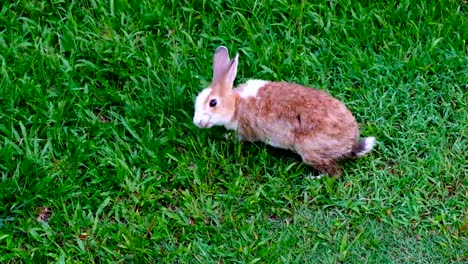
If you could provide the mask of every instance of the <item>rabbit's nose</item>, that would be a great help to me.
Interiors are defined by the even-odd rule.
[[[207,127],[208,123],[209,122],[204,121],[200,121],[199,124],[199,126],[204,128]]]
[[[197,127],[201,127],[201,123],[202,121],[196,118],[193,119],[193,125],[194,123]]]
[[[195,118],[194,118],[193,122],[196,126],[200,128],[204,128],[206,127],[208,123],[207,121],[199,120]]]

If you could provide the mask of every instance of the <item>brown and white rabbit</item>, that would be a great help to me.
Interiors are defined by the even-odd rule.
[[[336,161],[340,159],[363,156],[372,150],[375,142],[375,137],[369,137],[359,140],[359,129],[356,120],[344,104],[324,91],[306,87],[292,83],[257,80],[250,80],[233,90],[233,84],[237,73],[238,61],[238,53],[231,61],[227,48],[221,46],[215,50],[213,65],[213,79],[210,86],[199,93],[195,103],[194,124],[201,128],[209,128],[215,125],[221,125],[230,130],[236,130],[240,140],[251,141],[262,141],[272,146],[290,150],[299,154],[305,163],[315,168],[324,174],[335,176],[341,175],[341,170],[336,166]]]

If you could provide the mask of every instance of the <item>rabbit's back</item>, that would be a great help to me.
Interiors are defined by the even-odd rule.
[[[344,104],[323,91],[306,87],[296,84],[280,82],[270,82],[258,89],[255,96],[240,99],[237,107],[238,123],[238,134],[241,139],[252,141],[263,141],[273,146],[292,150],[298,152],[304,147],[321,152],[326,156],[336,158],[349,152],[357,140],[359,132],[357,124],[352,114]]]

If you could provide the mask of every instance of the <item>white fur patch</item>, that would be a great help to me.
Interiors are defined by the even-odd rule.
[[[363,150],[356,154],[357,156],[361,156],[365,155],[370,152],[373,148],[375,144],[375,137],[368,137],[363,140],[364,142],[364,146]]]
[[[207,97],[208,97],[212,90],[211,88],[207,88],[203,90],[198,94],[198,95],[195,102],[195,111],[194,115],[193,122],[195,125],[199,126],[203,124],[207,124],[210,118],[210,117],[209,113],[204,113],[203,109],[204,107],[204,103]]]
[[[195,110],[202,110],[203,108],[203,104],[207,97],[208,97],[212,90],[211,88],[207,88],[203,90],[198,94],[198,95],[196,99],[195,106]]]
[[[310,180],[318,180],[322,178],[323,176],[324,178],[324,174],[321,174],[316,176],[310,175],[306,176],[305,179]]]
[[[268,83],[267,81],[261,80],[250,80],[236,89],[236,90],[242,98],[255,97],[257,94],[259,89]]]

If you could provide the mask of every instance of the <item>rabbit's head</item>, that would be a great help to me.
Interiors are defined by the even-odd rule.
[[[232,121],[236,109],[236,94],[232,91],[235,78],[237,73],[238,59],[238,54],[232,59],[229,58],[228,49],[222,46],[216,49],[213,61],[213,79],[211,85],[200,92],[197,97],[195,103],[195,111],[193,119],[193,123],[198,127],[203,128],[209,128],[216,125],[222,125],[229,129],[233,126]]]

